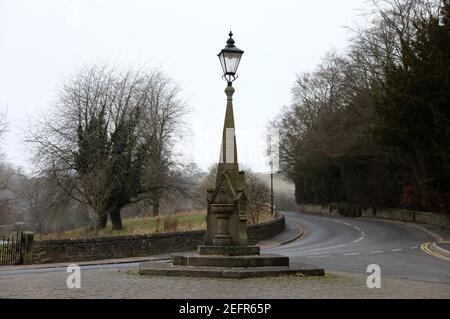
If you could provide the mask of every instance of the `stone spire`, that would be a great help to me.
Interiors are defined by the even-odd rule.
[[[218,176],[223,172],[232,170],[237,171],[239,170],[236,140],[232,98],[235,90],[232,86],[228,86],[225,91],[227,98],[227,104],[223,132],[221,148],[219,163],[218,168]]]

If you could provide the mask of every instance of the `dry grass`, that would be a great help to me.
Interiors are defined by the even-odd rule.
[[[194,211],[196,212],[181,213],[174,215],[161,216],[157,217],[135,218],[123,219],[123,230],[119,231],[113,231],[111,224],[104,230],[99,231],[86,229],[77,229],[58,233],[40,234],[36,234],[36,239],[40,240],[77,238],[119,236],[163,233],[193,230],[199,230],[206,229],[206,211]]]
[[[123,230],[119,231],[113,231],[110,223],[105,230],[98,231],[94,229],[77,229],[58,233],[40,234],[35,235],[36,240],[67,239],[75,239],[93,237],[124,236],[129,235],[137,235],[163,233],[197,230],[201,230],[206,229],[206,211],[195,211],[191,212],[186,212],[163,216],[156,217],[134,218],[123,219]],[[272,220],[273,218],[270,212],[263,212],[260,216],[259,223],[263,223]]]
[[[258,224],[264,223],[270,221],[274,219],[271,213],[269,212],[261,212],[258,219]],[[251,220],[249,217],[249,222],[250,224]]]

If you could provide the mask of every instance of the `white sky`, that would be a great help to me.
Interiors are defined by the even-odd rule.
[[[226,84],[221,78],[220,64],[216,55],[225,45],[228,32],[232,29],[237,46],[245,52],[238,72],[240,77],[234,84],[236,91],[234,102],[239,161],[257,171],[264,171],[266,167],[263,133],[266,123],[276,115],[281,107],[290,103],[292,87],[297,73],[312,70],[329,49],[344,50],[352,34],[343,26],[351,26],[360,20],[360,9],[364,8],[366,0],[286,0],[270,1],[230,0],[180,1],[158,0],[28,0],[0,0],[0,108],[8,110],[9,131],[4,139],[2,148],[8,161],[29,171],[32,167],[24,140],[28,123],[39,110],[45,110],[55,97],[56,90],[62,79],[86,63],[108,62],[125,66],[136,63],[159,67],[182,86],[184,96],[193,110],[189,118],[193,135],[183,143],[186,159],[196,162],[203,170],[218,159],[226,99],[224,91]]]

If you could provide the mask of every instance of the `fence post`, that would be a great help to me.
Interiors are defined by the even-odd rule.
[[[32,232],[23,232],[22,238],[23,242],[22,246],[23,252],[23,263],[24,265],[28,265],[33,263],[33,251],[34,233]]]

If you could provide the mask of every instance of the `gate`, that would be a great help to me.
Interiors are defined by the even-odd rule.
[[[17,232],[16,235],[9,237],[4,237],[0,242],[0,265],[18,265],[23,264],[24,258],[24,237],[22,232]]]

